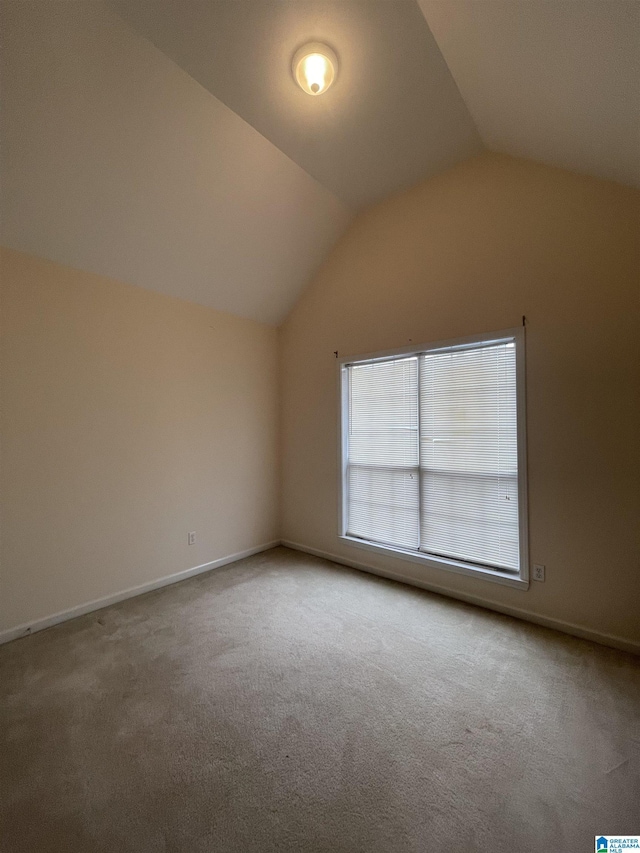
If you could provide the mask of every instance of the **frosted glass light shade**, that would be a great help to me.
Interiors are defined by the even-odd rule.
[[[305,92],[314,96],[322,94],[330,87],[336,78],[338,66],[337,56],[332,49],[321,43],[309,43],[300,48],[293,57],[292,69],[295,80]]]

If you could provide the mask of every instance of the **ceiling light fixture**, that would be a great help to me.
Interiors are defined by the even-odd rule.
[[[303,90],[311,95],[319,95],[327,91],[337,77],[338,61],[335,52],[322,43],[313,42],[303,46],[294,54],[292,66],[294,78]]]

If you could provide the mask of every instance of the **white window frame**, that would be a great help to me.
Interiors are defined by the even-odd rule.
[[[339,396],[339,466],[338,537],[347,545],[434,568],[484,579],[517,588],[529,588],[528,508],[526,431],[525,330],[523,326],[497,332],[484,334],[367,354],[355,357],[342,357],[337,359]],[[347,535],[347,502],[346,498],[348,450],[348,367],[362,363],[380,362],[430,352],[469,348],[479,344],[504,343],[515,343],[516,362],[517,453],[518,471],[519,573],[480,566],[451,558],[435,556],[371,542]]]

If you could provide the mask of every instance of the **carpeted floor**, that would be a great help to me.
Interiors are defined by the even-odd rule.
[[[594,834],[640,833],[640,659],[280,548],[174,586],[105,609],[0,648],[0,852],[5,853],[307,853],[384,853],[592,851]]]

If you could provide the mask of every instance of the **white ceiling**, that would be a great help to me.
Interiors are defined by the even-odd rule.
[[[10,247],[264,322],[279,323],[359,207],[418,181],[486,147],[586,173],[640,186],[640,3],[635,0],[418,0],[360,0],[107,0],[0,0],[0,65],[3,103],[0,119],[1,242]],[[309,98],[293,82],[289,63],[297,46],[309,39],[329,42],[340,58],[339,80],[322,98]]]
[[[635,0],[418,0],[485,144],[490,149],[640,187],[640,3]]]
[[[0,50],[3,100],[0,125],[1,241],[6,246],[271,324],[280,322],[348,222],[352,212],[329,191],[128,26],[113,11],[96,2],[18,2],[3,2]]]
[[[181,0],[109,0],[126,21],[348,205],[356,209],[421,180],[480,151],[482,146],[475,126],[415,0]],[[310,98],[294,82],[290,67],[295,50],[309,40],[325,42],[335,49],[340,61],[339,75],[331,89],[320,98]]]

